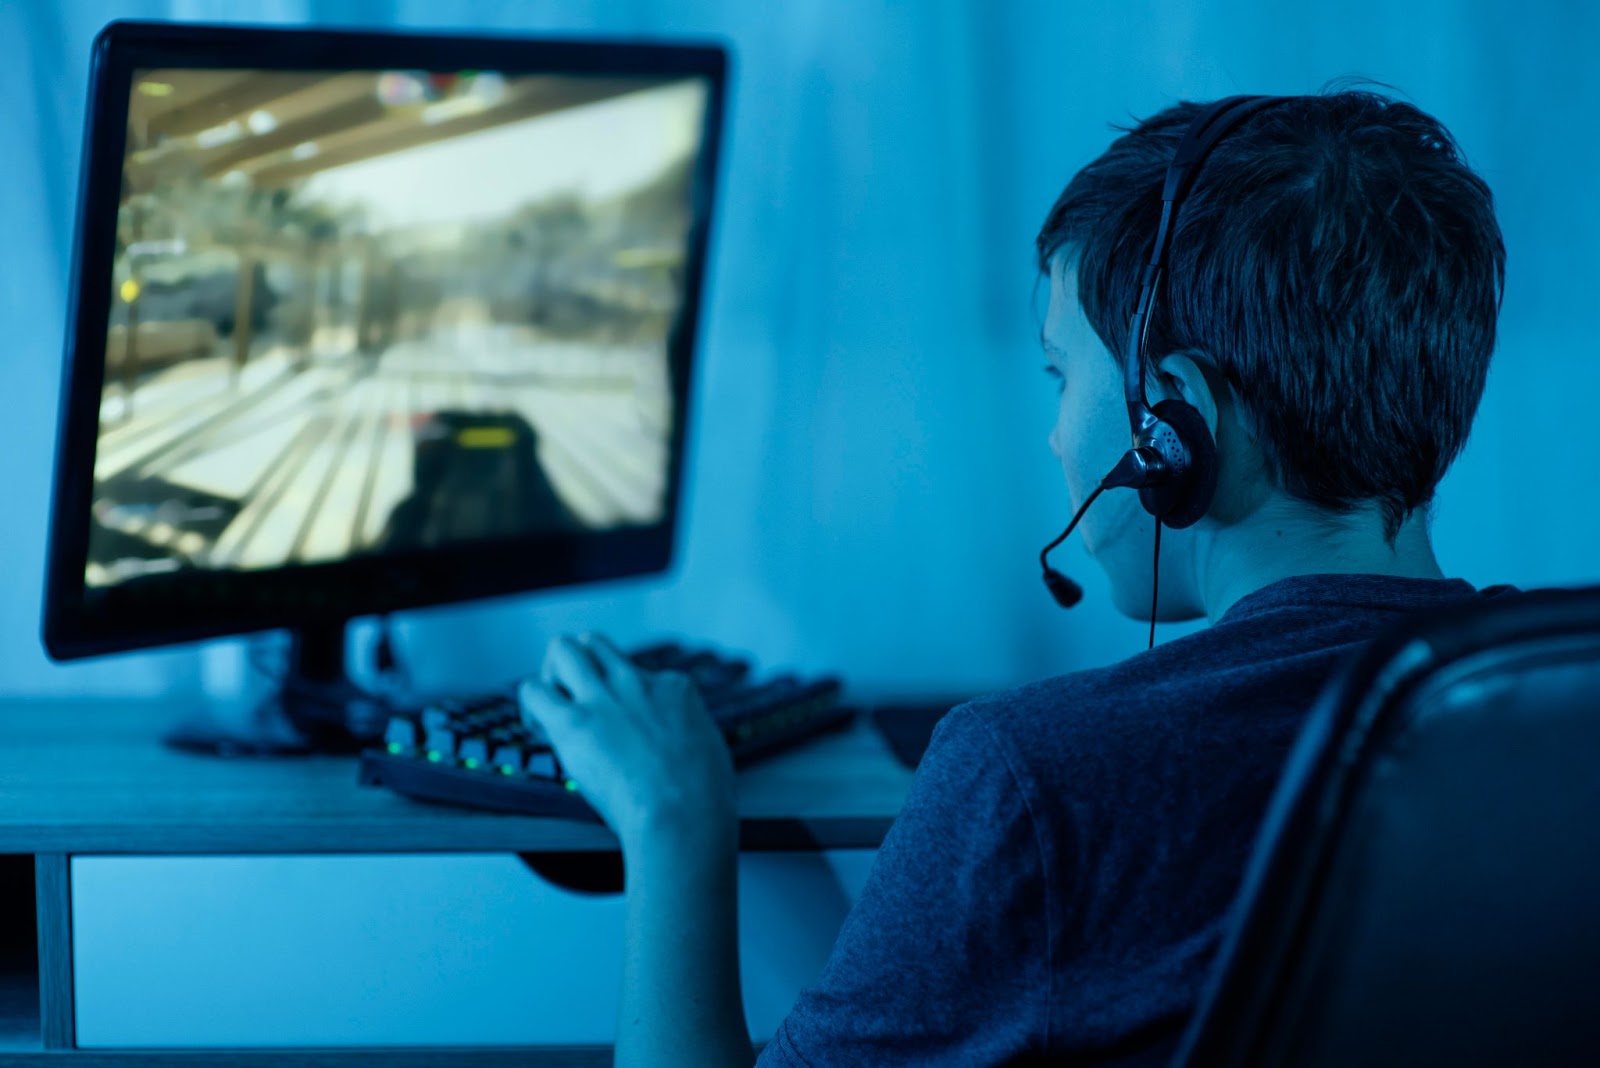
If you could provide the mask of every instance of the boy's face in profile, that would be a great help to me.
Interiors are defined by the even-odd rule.
[[[1046,357],[1059,379],[1060,394],[1055,423],[1048,443],[1061,465],[1070,496],[1071,515],[1133,444],[1118,361],[1111,356],[1083,313],[1078,299],[1076,271],[1058,255],[1052,262],[1049,306],[1042,334]],[[1148,619],[1154,519],[1143,510],[1135,493],[1128,490],[1107,491],[1088,511],[1079,527],[1086,549],[1110,578],[1113,600],[1119,611],[1134,618]],[[1169,558],[1170,539],[1185,532],[1167,531],[1163,538],[1163,559]],[[1163,606],[1169,605],[1168,569],[1163,567]],[[1179,590],[1171,589],[1174,600],[1183,596]]]

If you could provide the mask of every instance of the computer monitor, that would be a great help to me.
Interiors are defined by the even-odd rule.
[[[726,52],[711,45],[113,22],[93,45],[42,632],[52,656],[70,658],[275,628],[296,633],[296,678],[336,687],[344,677],[343,628],[351,617],[666,570],[673,554],[692,363],[723,106]]]

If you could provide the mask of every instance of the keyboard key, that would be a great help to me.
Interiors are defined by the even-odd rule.
[[[524,747],[514,743],[504,742],[494,748],[491,759],[491,763],[495,769],[503,774],[523,774],[527,753]]]
[[[545,778],[554,778],[558,775],[559,767],[552,750],[545,748],[530,751],[524,763],[524,773],[532,777]]]
[[[432,762],[454,762],[457,735],[450,729],[442,726],[427,728],[424,745],[427,759]]]
[[[385,749],[392,754],[411,753],[415,751],[419,740],[418,725],[412,720],[402,717],[391,717],[385,729]]]
[[[461,765],[471,770],[476,770],[484,768],[488,765],[489,757],[488,740],[480,735],[462,739],[457,748],[456,756]]]

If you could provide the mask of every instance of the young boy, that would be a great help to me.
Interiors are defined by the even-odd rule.
[[[1217,490],[1204,516],[1161,540],[1157,620],[1207,618],[1213,626],[1108,667],[1054,678],[957,707],[942,720],[828,964],[761,1055],[761,1065],[1165,1064],[1195,1004],[1269,795],[1291,742],[1336,664],[1402,613],[1485,596],[1441,572],[1430,545],[1425,507],[1468,434],[1493,348],[1505,257],[1488,187],[1462,163],[1447,130],[1416,108],[1364,91],[1283,99],[1247,117],[1211,151],[1180,214],[1145,347],[1148,402],[1177,399],[1194,407],[1217,445]],[[541,681],[524,684],[523,701],[621,842],[627,870],[627,950],[616,1056],[618,1065],[750,1065],[754,1060],[741,1009],[735,929],[735,826],[729,756],[692,689],[682,678],[639,675],[608,642],[593,638],[553,642]],[[1164,174],[1199,105],[1180,104],[1136,126],[1072,179],[1048,215],[1037,244],[1051,299],[1042,337],[1061,400],[1051,440],[1075,511],[1132,444],[1121,357],[1157,225]],[[1080,531],[1125,615],[1150,618],[1154,522],[1133,492],[1109,491],[1087,512]]]

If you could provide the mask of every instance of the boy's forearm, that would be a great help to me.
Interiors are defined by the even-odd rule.
[[[615,1059],[618,1068],[672,1068],[692,1065],[698,1068],[751,1068],[755,1060],[744,1014],[740,984],[737,907],[737,827],[733,826],[682,831],[661,830],[631,849],[625,848],[627,889],[625,951]]]

